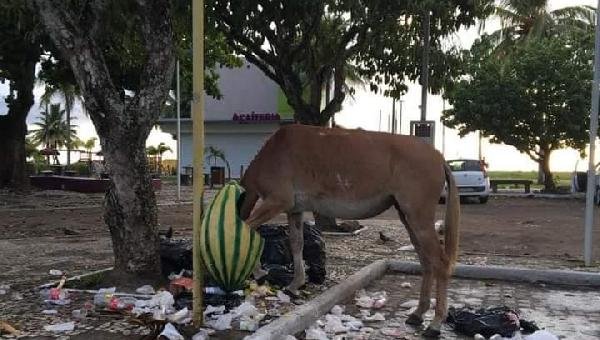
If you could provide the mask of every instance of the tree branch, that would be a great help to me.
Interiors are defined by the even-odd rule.
[[[57,2],[50,0],[33,0],[32,4],[39,14],[42,22],[61,54],[69,63],[84,95],[86,106],[98,129],[104,129],[106,125],[106,118],[118,114],[123,110],[124,106],[120,96],[110,77],[102,52],[95,42],[84,34],[82,29],[74,19],[72,11],[67,8],[68,4],[62,1]]]
[[[141,29],[142,37],[147,54],[147,60],[144,64],[140,81],[140,90],[129,105],[146,114],[138,116],[138,120],[142,117],[146,117],[144,125],[150,129],[158,118],[162,106],[169,89],[174,71],[175,61],[172,26],[169,1],[163,0],[138,0],[137,2],[140,7],[140,14],[142,25]]]

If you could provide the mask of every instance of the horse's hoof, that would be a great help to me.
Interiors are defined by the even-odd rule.
[[[423,319],[419,316],[415,314],[410,314],[405,322],[406,324],[415,326],[419,326],[423,323]]]
[[[427,327],[425,331],[422,333],[423,337],[428,338],[439,338],[441,334],[440,330],[437,330],[433,328],[429,327]]]
[[[289,296],[293,299],[299,299],[300,297],[300,292],[297,290],[291,290],[288,288],[284,288],[283,291],[285,294]]]

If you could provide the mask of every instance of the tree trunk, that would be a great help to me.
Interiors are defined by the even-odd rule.
[[[109,176],[111,182],[105,198],[105,222],[108,226],[111,234],[115,260],[115,269],[121,272],[133,273],[141,275],[155,276],[160,274],[159,241],[157,229],[157,216],[156,199],[147,162],[144,143],[133,143],[126,133],[119,137],[110,136],[103,141],[102,146]]]
[[[21,190],[27,187],[28,181],[28,177],[26,173],[25,138],[27,130],[25,120],[26,114],[13,114],[0,116],[0,145],[2,145],[2,149],[0,152],[0,187],[6,187],[17,190]]]
[[[5,115],[0,115],[0,144],[3,148],[0,152],[0,187],[7,187],[16,190],[22,190],[26,189],[29,183],[26,168],[25,138],[27,131],[26,118],[30,109],[34,102],[34,97],[33,93],[35,78],[35,67],[39,54],[37,49],[33,48],[27,55],[23,56],[22,64],[17,68],[12,71],[14,78],[10,82],[10,91],[17,94],[7,101],[8,107],[8,113]]]
[[[550,162],[550,158],[551,150],[547,150],[543,153],[543,157],[540,160],[540,164],[542,168],[544,180],[544,191],[549,192],[551,192],[555,190],[555,185],[552,172],[551,173],[549,162]]]

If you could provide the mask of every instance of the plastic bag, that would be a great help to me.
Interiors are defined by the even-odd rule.
[[[162,332],[159,334],[159,338],[162,336],[168,339],[169,340],[185,340],[185,339],[172,324],[168,323],[167,323],[164,328]]]

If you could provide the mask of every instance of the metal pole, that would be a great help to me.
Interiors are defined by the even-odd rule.
[[[181,120],[180,111],[180,63],[178,59],[176,66],[176,72],[177,82],[176,86],[177,114],[177,169],[176,173],[177,177],[177,200],[181,202],[181,129],[180,118]]]
[[[193,317],[194,325],[201,326],[203,322],[203,286],[204,280],[200,250],[198,246],[200,237],[200,231],[202,212],[202,202],[204,185],[203,180],[204,136],[204,21],[204,0],[193,0],[192,6],[193,12],[193,102],[192,106],[193,114],[192,118],[193,122],[193,188],[193,300]]]
[[[402,110],[403,106],[403,100],[399,100],[399,106],[398,123],[398,134],[402,134],[401,131]]]
[[[381,114],[381,110],[378,111],[380,111],[379,114],[379,132],[381,132],[381,118],[382,120]]]
[[[426,121],[427,107],[428,81],[429,71],[428,67],[429,65],[430,36],[430,14],[429,10],[427,10],[423,19],[423,57],[422,61],[421,82],[422,89],[421,96],[421,121]]]
[[[478,131],[478,159],[481,160],[482,158],[482,138],[481,131]]]
[[[445,131],[446,129],[444,124],[442,123],[441,122],[442,128],[442,155],[445,159]],[[445,100],[443,100],[443,105],[442,112],[446,111],[445,110]]]
[[[397,99],[393,98],[392,99],[392,115],[391,122],[392,127],[391,128],[391,132],[392,134],[396,134],[396,128],[397,124],[396,121],[395,100]]]
[[[592,92],[592,96],[589,139],[590,144],[586,196],[585,220],[584,235],[584,261],[586,266],[592,265],[593,253],[592,244],[594,220],[594,196],[596,187],[595,164],[595,145],[598,127],[600,72],[600,0],[598,0],[596,11],[595,44],[594,69],[594,74]]]

